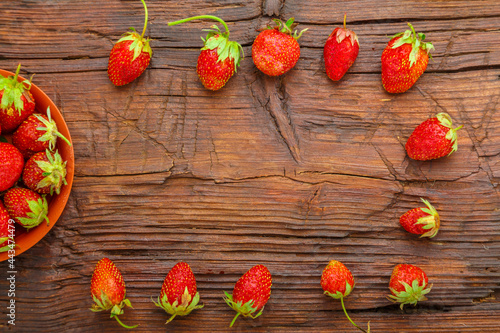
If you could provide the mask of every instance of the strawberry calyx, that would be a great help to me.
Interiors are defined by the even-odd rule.
[[[118,40],[117,43],[125,41],[132,41],[128,49],[134,53],[132,60],[133,61],[143,52],[147,52],[152,57],[152,50],[149,43],[150,39],[149,38],[145,39],[132,27],[130,27],[131,32],[126,32],[123,37]]]
[[[47,215],[48,213],[48,204],[45,196],[41,196],[38,200],[31,200],[27,201],[28,206],[30,211],[26,213],[26,217],[17,217],[17,219],[26,229],[30,229],[39,225],[45,220],[48,226],[50,223]]]
[[[42,170],[44,178],[37,184],[37,189],[43,188],[49,186],[50,188],[50,194],[52,195],[54,191],[59,195],[62,185],[67,185],[66,179],[65,179],[67,171],[66,170],[66,165],[67,161],[63,161],[61,156],[57,151],[53,153],[46,149],[46,154],[48,161],[38,160],[35,161],[38,167]]]
[[[422,224],[423,226],[422,228],[428,231],[419,237],[427,237],[431,238],[437,235],[440,227],[440,218],[438,213],[434,207],[425,199],[421,198],[422,202],[428,207],[426,208],[419,208],[425,213],[429,215],[421,217],[417,220],[416,224]]]
[[[229,58],[229,59],[234,61],[234,68],[235,72],[240,63],[240,61],[244,56],[242,47],[238,42],[229,40],[229,35],[230,33],[227,24],[221,19],[215,16],[209,15],[202,15],[198,16],[195,16],[168,23],[169,27],[175,25],[194,20],[203,19],[209,19],[217,21],[224,26],[225,32],[223,33],[217,25],[213,25],[210,29],[203,29],[203,31],[208,31],[206,38],[202,38],[204,45],[200,50],[211,50],[216,49],[218,56],[218,62],[222,62]]]
[[[349,38],[353,46],[356,42],[359,46],[359,41],[357,36],[353,31],[346,28],[346,15],[345,13],[343,24],[344,22],[343,28],[339,28],[336,33],[336,42],[340,44],[345,38]]]
[[[24,108],[24,104],[21,98],[24,95],[27,100],[31,103],[31,97],[25,92],[30,89],[32,84],[31,80],[24,80],[20,82],[18,81],[18,77],[21,67],[20,63],[17,68],[14,76],[4,77],[0,77],[0,90],[3,90],[3,95],[0,104],[0,108],[6,110],[10,107],[14,107],[19,113],[21,116],[21,112]]]
[[[445,137],[448,141],[449,139],[452,144],[452,149],[448,155],[449,156],[450,155],[458,149],[457,135],[457,131],[461,129],[463,125],[458,126],[457,128],[453,128],[452,121],[451,117],[446,113],[437,113],[436,117],[441,125],[445,127],[449,128],[449,130],[446,135]]]
[[[44,142],[47,141],[49,142],[49,150],[54,150],[57,142],[58,137],[64,140],[67,144],[71,146],[70,141],[59,132],[57,126],[56,122],[51,118],[50,105],[47,109],[47,116],[48,120],[43,117],[39,114],[33,114],[44,126],[39,127],[35,128],[40,131],[46,131],[43,135],[38,138],[38,141]]]
[[[397,48],[405,44],[411,44],[412,49],[409,55],[410,67],[411,67],[416,63],[418,55],[419,49],[425,50],[428,54],[434,47],[432,43],[428,42],[424,42],[425,34],[421,33],[416,33],[412,25],[408,21],[407,25],[412,29],[404,32],[399,33],[393,36],[392,38],[401,37],[395,41],[392,46],[393,49]]]
[[[418,279],[413,280],[411,285],[403,281],[399,281],[400,284],[404,286],[405,290],[403,291],[397,291],[392,288],[388,288],[392,291],[392,295],[388,295],[388,299],[393,302],[401,303],[399,308],[403,309],[404,304],[409,304],[416,305],[418,301],[423,301],[427,300],[426,294],[430,292],[433,284],[427,286],[424,279],[422,279],[422,285],[419,285]]]
[[[304,32],[308,30],[308,28],[301,30],[297,35],[297,30],[293,31],[293,30],[298,24],[299,23],[294,23],[294,19],[293,17],[284,22],[279,19],[274,19],[272,20],[276,23],[276,27],[270,27],[269,25],[267,29],[276,29],[281,32],[291,36],[296,40],[297,40],[301,37]]]
[[[93,294],[92,296],[95,303],[91,306],[90,310],[94,312],[106,311],[111,309],[111,313],[110,318],[115,318],[119,324],[125,328],[132,329],[137,327],[139,325],[132,326],[128,326],[121,322],[118,316],[124,313],[123,308],[126,306],[133,308],[130,301],[128,299],[124,299],[118,304],[113,304],[109,299],[109,298],[103,290],[101,290],[100,298]]]
[[[231,308],[237,312],[231,323],[229,327],[232,327],[237,318],[241,315],[254,319],[260,316],[263,313],[264,305],[257,314],[254,315],[255,312],[257,312],[258,308],[252,306],[255,302],[254,300],[250,300],[245,303],[241,301],[234,301],[232,295],[226,292],[224,292],[226,296],[224,300]]]
[[[165,293],[162,298],[158,297],[158,302],[152,302],[157,306],[165,310],[168,314],[173,315],[166,321],[166,325],[173,320],[177,315],[182,316],[188,315],[191,312],[196,309],[200,309],[204,307],[204,305],[198,305],[200,298],[200,296],[198,292],[192,297],[188,290],[188,288],[186,285],[184,292],[181,297],[181,302],[180,305],[177,299],[171,304],[168,301],[168,297]]]
[[[351,293],[353,286],[351,286],[346,280],[346,285],[344,294],[337,290],[336,293],[330,293],[329,291],[325,290],[324,293],[326,295],[336,299],[340,299],[344,297],[346,297]]]

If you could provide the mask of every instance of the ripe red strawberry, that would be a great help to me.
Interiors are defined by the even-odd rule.
[[[23,169],[24,164],[24,160],[21,154],[17,148],[10,144],[4,142],[0,142],[0,192],[8,189],[14,185],[20,177]]]
[[[402,310],[405,304],[409,304],[416,305],[418,301],[423,301],[428,299],[424,296],[431,291],[432,285],[428,285],[428,280],[427,276],[423,270],[416,266],[407,264],[399,264],[394,269],[391,276],[389,284],[389,288],[392,294],[388,296],[388,299],[394,302],[402,303],[400,306]]]
[[[224,297],[225,302],[234,310],[237,312],[230,325],[231,328],[239,315],[248,316],[254,319],[261,315],[264,309],[264,306],[269,299],[271,294],[272,278],[268,269],[262,265],[256,265],[246,272],[236,283],[232,295],[226,292],[225,293],[226,297]]]
[[[229,30],[227,24],[221,19],[217,17],[209,15],[202,15],[188,18],[173,22],[168,23],[169,26],[175,25],[194,20],[207,18],[215,20],[223,24],[225,31],[223,34],[217,25],[213,25],[206,38],[202,38],[204,45],[198,58],[197,67],[197,73],[204,87],[210,90],[215,91],[221,89],[236,71],[242,57],[243,53],[241,45],[234,41],[229,41]]]
[[[390,93],[403,93],[413,86],[414,84],[427,68],[429,57],[429,52],[434,48],[431,42],[423,42],[426,36],[422,33],[416,33],[412,25],[408,23],[411,30],[407,30],[403,33],[396,34],[389,42],[382,54],[381,60],[382,64],[382,82],[386,91]]]
[[[439,113],[433,118],[428,119],[417,126],[409,138],[405,146],[406,151],[409,157],[416,160],[422,160],[422,161],[440,158],[451,154],[456,151],[458,147],[457,140],[457,131],[464,126],[460,126],[454,129],[453,130],[451,117],[445,113]]]
[[[277,26],[273,28],[269,27],[261,32],[259,34],[254,41],[252,47],[252,58],[255,65],[262,72],[270,76],[277,76],[285,73],[295,66],[300,56],[300,47],[297,41],[307,29],[302,30],[297,36],[297,30],[292,35],[292,31],[297,24],[294,24],[294,18],[290,18],[285,24],[280,20],[274,19]]]
[[[29,91],[31,87],[31,81],[25,80],[19,82],[18,77],[21,65],[19,64],[14,76],[4,77],[0,77],[0,124],[2,132],[7,133],[14,131],[26,118],[34,112],[35,106],[35,102],[32,95]]]
[[[58,152],[51,152],[48,150],[41,152],[35,154],[26,162],[22,176],[24,184],[29,188],[34,191],[41,194],[48,194],[52,195],[54,193],[59,194],[62,186],[67,184],[65,177],[66,177],[66,161],[62,162],[62,158]]]
[[[12,239],[13,232],[14,224],[8,223],[11,219],[9,215],[7,210],[0,200],[0,253],[5,252],[11,249],[11,246],[9,246],[9,239],[13,240]]]
[[[29,189],[21,188],[10,188],[4,196],[4,203],[11,218],[27,229],[30,229],[37,226],[45,220],[49,226],[49,220],[47,216],[48,212],[48,204],[44,196],[41,196],[37,193]]]
[[[145,9],[145,22],[142,33],[140,36],[134,28],[130,28],[132,32],[127,32],[113,47],[110,54],[108,66],[108,77],[115,86],[121,86],[131,82],[141,75],[148,66],[150,62],[152,54],[152,50],[149,44],[150,39],[143,38],[147,26],[148,16],[147,8],[144,0],[141,0]]]
[[[343,298],[348,296],[351,292],[354,285],[354,279],[352,274],[348,268],[340,262],[335,260],[331,260],[322,272],[321,283],[325,295],[341,300],[342,307],[347,318],[356,328],[366,333],[370,332],[369,322],[368,325],[368,329],[364,330],[352,321],[348,315],[344,303]]]
[[[189,265],[183,262],[179,262],[168,273],[163,283],[158,301],[158,303],[154,302],[156,306],[163,308],[168,314],[173,315],[165,322],[168,323],[174,319],[177,315],[184,316],[189,314],[193,310],[202,308],[204,305],[198,305],[200,297],[197,288],[195,277]]]
[[[72,145],[58,130],[56,122],[51,117],[49,106],[47,109],[47,115],[39,114],[32,114],[25,120],[23,122],[14,133],[12,137],[12,142],[14,146],[19,149],[25,159],[28,159],[36,153],[45,151],[47,149],[52,151],[55,149],[58,137],[64,140],[68,145]]]
[[[432,238],[438,233],[440,225],[440,219],[439,215],[433,206],[426,200],[421,198],[421,199],[428,208],[415,208],[410,210],[403,214],[400,218],[400,223],[403,228],[410,233],[422,235],[419,237],[427,237]]]
[[[344,27],[334,29],[327,40],[325,44],[323,53],[325,62],[325,66],[328,77],[334,81],[340,80],[354,63],[359,53],[359,43],[357,35],[353,31],[346,29],[346,17],[344,14]]]
[[[136,327],[139,325],[132,326],[128,326],[122,323],[118,317],[120,315],[124,313],[123,308],[127,306],[132,308],[131,302],[125,298],[126,294],[125,284],[122,276],[119,270],[111,260],[107,258],[103,258],[97,263],[92,276],[90,289],[92,297],[95,302],[90,309],[91,311],[95,312],[111,310],[110,318],[115,318],[122,327],[131,329]]]

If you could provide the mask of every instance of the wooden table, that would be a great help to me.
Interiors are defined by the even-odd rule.
[[[143,7],[139,0],[72,0],[0,1],[0,68],[13,71],[21,61],[24,75],[36,73],[32,81],[45,91],[62,111],[72,134],[76,159],[75,179],[71,196],[64,213],[45,239],[17,258],[16,325],[8,327],[6,317],[7,292],[6,267],[0,273],[2,310],[1,331],[100,332],[126,331],[104,313],[91,313],[90,280],[96,262],[106,256],[114,261],[123,274],[134,309],[126,309],[123,322],[141,325],[134,331],[211,332],[356,332],[344,316],[339,302],[324,296],[319,283],[321,272],[331,258],[342,261],[355,274],[356,286],[345,302],[352,319],[364,328],[369,320],[373,332],[499,332],[500,304],[500,107],[500,1],[326,1],[271,0],[259,1],[148,1],[150,20],[147,33],[152,39],[153,58],[147,71],[134,83],[118,88],[111,84],[106,72],[111,45],[131,26],[143,29]],[[168,28],[166,22],[200,14],[217,15],[228,22],[232,38],[242,43],[246,56],[233,79],[219,92],[206,91],[199,81],[195,69],[204,29],[213,24],[205,20]],[[434,44],[433,60],[415,86],[404,94],[387,94],[381,85],[380,56],[390,36],[406,29],[408,20]],[[251,59],[251,45],[259,30],[274,17],[293,18],[308,30],[300,39],[301,57],[295,68],[280,78],[267,77],[257,70]],[[448,158],[419,163],[406,157],[404,145],[412,130],[422,121],[439,112],[448,112],[459,126],[459,150]],[[255,320],[240,318],[232,330],[227,327],[234,313],[222,300],[223,290],[231,291],[237,279],[253,265],[264,263],[273,275],[272,296],[262,316]],[[157,297],[167,272],[178,261],[187,261],[195,272],[204,308],[164,326],[167,315],[149,300]],[[361,47],[357,61],[341,82],[333,82],[326,77],[322,55],[324,42],[333,29],[341,24],[346,11],[348,26],[358,33]],[[401,310],[385,298],[392,269],[397,263],[412,263],[424,268],[434,286],[428,300]],[[421,206],[420,197],[429,199],[441,214],[442,228],[434,240],[416,238],[399,227],[398,217],[411,208]]]

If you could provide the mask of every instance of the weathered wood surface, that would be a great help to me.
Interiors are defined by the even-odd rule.
[[[106,71],[111,44],[130,26],[142,29],[143,12],[140,1],[39,1],[0,1],[0,67],[12,71],[19,62],[63,112],[73,138],[76,160],[75,181],[68,206],[53,230],[39,244],[17,258],[16,325],[8,327],[5,314],[0,321],[1,331],[89,332],[122,330],[108,315],[91,313],[90,280],[96,261],[107,255],[122,270],[134,309],[127,309],[123,321],[141,324],[136,331],[225,332],[233,313],[222,300],[223,290],[230,291],[235,281],[254,264],[264,263],[273,274],[272,296],[263,315],[256,320],[239,318],[232,332],[355,332],[341,311],[340,303],[323,296],[319,281],[321,271],[330,259],[340,260],[350,268],[358,284],[345,302],[353,319],[363,327],[370,320],[373,332],[499,332],[500,307],[500,113],[500,2],[496,1],[313,1],[149,1],[150,22],[148,30],[154,52],[150,67],[136,82],[118,89],[109,82]],[[247,57],[226,87],[216,93],[204,90],[195,73],[201,30],[213,23],[196,22],[169,28],[166,22],[198,14],[213,14],[227,20],[233,38],[243,45]],[[405,29],[408,20],[437,47],[426,72],[412,89],[401,95],[385,94],[380,81],[380,56],[389,36]],[[269,78],[260,73],[251,62],[251,44],[259,29],[275,17],[293,17],[308,31],[300,40],[302,54],[297,66],[283,77]],[[431,162],[415,162],[405,156],[404,143],[416,125],[428,117],[443,110],[465,128],[459,132],[459,151],[448,158]],[[158,296],[162,281],[170,268],[180,260],[189,262],[196,275],[204,308],[164,326],[167,315],[149,300]],[[334,84],[325,75],[321,49],[330,32],[340,24],[346,11],[349,26],[358,33],[362,48],[355,64],[343,80]],[[434,286],[428,301],[402,311],[384,298],[393,265],[403,262],[417,264],[425,270]],[[419,197],[430,199],[442,216],[442,229],[434,240],[417,239],[400,228],[397,220],[403,212],[420,204]],[[0,270],[2,313],[6,312],[7,268]]]

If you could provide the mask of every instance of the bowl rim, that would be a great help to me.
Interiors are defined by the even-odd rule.
[[[45,93],[45,92],[36,85],[32,83],[30,91],[36,101],[35,108],[35,112],[46,112],[47,107],[50,107],[51,112],[51,116],[55,121],[58,127],[58,131],[68,139],[71,145],[64,143],[61,145],[62,140],[58,140],[57,148],[63,159],[67,161],[66,167],[67,171],[66,179],[67,185],[63,185],[61,189],[60,194],[52,196],[49,206],[49,211],[48,215],[49,221],[49,226],[44,221],[38,226],[16,237],[15,244],[15,256],[22,254],[36,244],[52,229],[64,210],[70,195],[72,187],[74,175],[74,153],[73,144],[69,130],[62,114],[55,104]],[[0,253],[0,262],[12,258],[8,251]],[[5,77],[10,76],[15,76],[12,72],[0,69],[0,75]],[[18,81],[22,81],[26,79],[19,74]]]

